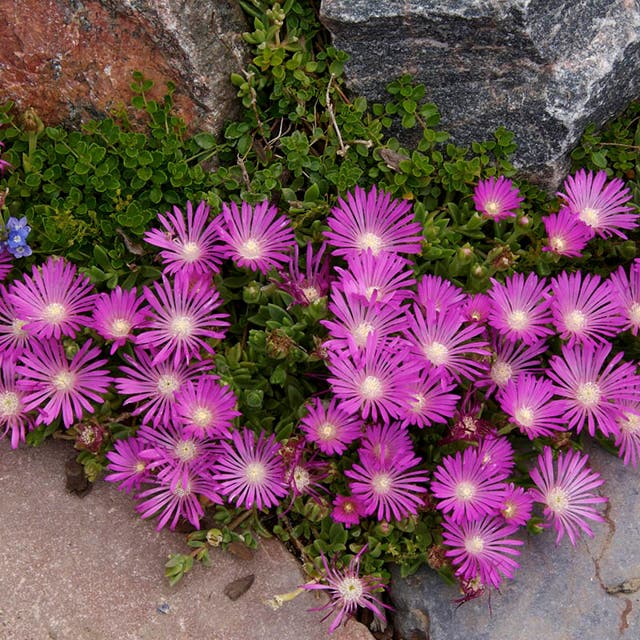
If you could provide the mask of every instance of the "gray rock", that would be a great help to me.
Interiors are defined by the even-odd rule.
[[[402,579],[395,572],[391,594],[397,609],[396,623],[406,639],[410,638],[414,629],[430,640],[578,640],[634,640],[640,637],[640,502],[640,472],[623,466],[621,461],[596,448],[591,452],[591,466],[606,479],[602,492],[610,498],[604,515],[607,523],[594,523],[595,538],[582,539],[574,550],[566,537],[555,547],[555,534],[551,530],[527,539],[520,558],[521,566],[514,580],[504,581],[500,591],[456,607],[452,601],[460,596],[457,588],[446,585],[434,571],[424,568],[412,577]]]
[[[513,161],[529,177],[554,188],[565,175],[568,154],[589,122],[604,123],[640,93],[640,3],[628,0],[322,0],[321,19],[332,34],[335,46],[351,54],[345,71],[352,91],[374,100],[384,99],[386,83],[404,73],[410,73],[427,88],[427,98],[438,106],[443,117],[443,126],[460,145],[487,138],[501,124],[515,133],[518,150]]]

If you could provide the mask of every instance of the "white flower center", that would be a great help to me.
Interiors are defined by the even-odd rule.
[[[258,259],[262,254],[260,245],[258,241],[250,237],[246,242],[241,245],[239,252],[244,259],[251,260]]]
[[[528,428],[532,426],[535,419],[535,415],[533,411],[530,407],[524,406],[526,407],[519,407],[515,412],[515,419],[522,427]]]
[[[349,576],[342,579],[337,586],[338,591],[345,602],[357,602],[363,594],[364,590],[362,582],[358,577]]]
[[[185,338],[191,335],[193,328],[193,322],[189,316],[178,316],[171,320],[170,326],[170,330],[175,337],[181,338]]]
[[[368,400],[374,400],[380,397],[383,393],[383,386],[381,381],[377,376],[368,375],[363,381],[360,387],[360,391],[363,397]]]
[[[467,552],[473,555],[478,555],[483,551],[484,547],[484,542],[480,536],[474,536],[465,539],[465,548]]]
[[[564,239],[560,236],[556,235],[549,238],[549,242],[551,249],[555,252],[559,253],[563,252],[566,248],[566,243]]]
[[[446,363],[448,358],[449,350],[445,344],[435,341],[423,347],[423,352],[426,358],[436,366],[442,365]]]
[[[357,244],[358,249],[365,251],[369,248],[376,257],[380,251],[383,247],[383,241],[381,237],[371,232],[367,232],[360,235]]]
[[[568,497],[566,491],[560,487],[555,487],[547,494],[547,505],[553,512],[561,513],[565,511],[569,505]]]
[[[23,328],[27,321],[17,318],[12,321],[12,335],[17,338],[22,338],[27,336],[29,334]]]
[[[501,205],[499,201],[495,200],[491,200],[486,202],[484,207],[487,215],[492,217],[498,215],[501,211]]]
[[[181,482],[179,480],[173,490],[173,494],[179,498],[183,498],[189,496],[191,492],[191,488],[189,483],[187,483],[187,487],[183,487]]]
[[[414,393],[412,399],[409,404],[410,409],[413,413],[417,413],[421,412],[424,408],[426,404],[426,399],[424,395],[420,393]]]
[[[601,396],[601,390],[595,382],[587,382],[578,386],[576,393],[576,398],[584,407],[593,407],[599,403]]]
[[[208,426],[211,422],[213,417],[213,413],[206,407],[200,406],[193,411],[191,419],[193,423],[197,426],[201,428]]]
[[[564,315],[564,323],[568,331],[576,333],[582,331],[587,324],[587,316],[581,311],[575,308],[574,310]]]
[[[519,331],[524,329],[528,326],[529,322],[529,317],[525,310],[514,310],[508,314],[507,319],[507,323],[510,328],[516,331]]]
[[[160,394],[165,395],[171,395],[180,388],[180,380],[173,374],[164,374],[159,377],[157,384],[157,390]]]
[[[491,368],[490,376],[497,386],[501,387],[505,386],[512,377],[513,373],[513,369],[509,363],[502,361],[496,361]]]
[[[304,468],[300,466],[296,466],[293,474],[293,478],[295,486],[298,492],[303,493],[305,489],[309,486],[311,479],[309,472]]]
[[[183,462],[187,462],[195,458],[197,454],[197,448],[195,444],[192,440],[185,440],[178,443],[174,449],[174,453],[177,458]]]
[[[628,433],[633,434],[640,432],[640,415],[633,413],[629,411],[625,411],[622,416],[618,421],[621,430]],[[0,407],[2,406],[0,400]]]
[[[70,371],[61,371],[52,378],[52,383],[56,390],[62,392],[71,390],[73,388],[75,380],[75,375]]]
[[[266,469],[264,464],[260,462],[252,462],[247,465],[245,469],[245,476],[247,481],[252,484],[259,484],[265,480],[267,474]]]
[[[181,255],[184,261],[188,263],[191,263],[197,260],[201,255],[201,250],[198,244],[194,242],[187,242],[182,246]]]
[[[629,307],[628,312],[629,318],[632,324],[636,325],[640,325],[640,302],[635,302]]]
[[[374,326],[370,323],[365,321],[359,324],[352,332],[352,334],[358,347],[362,347],[366,346],[367,336],[374,330]]]
[[[507,501],[501,511],[501,512],[505,519],[511,518],[515,515],[516,511],[516,507],[514,503]]]
[[[320,439],[325,440],[329,440],[335,437],[337,430],[335,425],[329,422],[324,422],[318,429],[318,435]]]
[[[372,286],[368,286],[365,290],[365,296],[368,302],[369,301],[370,301],[374,294],[377,293],[377,301],[380,302],[382,297],[382,293],[380,289],[378,287]]]
[[[473,484],[467,481],[463,481],[458,483],[455,490],[455,494],[458,499],[463,501],[467,501],[473,498],[475,494],[475,488]]]
[[[65,318],[66,312],[65,306],[57,302],[53,302],[44,307],[42,314],[43,319],[50,323],[55,324],[59,323]]]
[[[600,222],[600,211],[597,209],[586,207],[579,212],[579,219],[586,224],[591,227],[598,227]]]
[[[129,333],[131,329],[131,323],[127,319],[123,318],[114,318],[111,322],[110,327],[110,331],[113,336],[118,338],[122,337],[126,337]]]
[[[302,292],[307,301],[310,303],[314,302],[320,298],[319,291],[313,286],[302,288]]]
[[[375,475],[372,481],[373,486],[374,490],[377,494],[385,494],[389,492],[392,487],[392,482],[391,478],[388,474],[384,473],[380,473]]]
[[[16,393],[9,391],[0,393],[0,418],[6,418],[17,415],[19,413],[20,401],[19,397]]]

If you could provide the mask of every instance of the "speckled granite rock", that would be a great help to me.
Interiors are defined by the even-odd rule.
[[[565,172],[567,154],[589,121],[604,123],[640,93],[640,3],[630,0],[322,0],[321,19],[333,35],[334,44],[352,55],[345,71],[353,91],[376,100],[384,97],[386,83],[404,73],[410,73],[426,86],[428,99],[436,103],[442,113],[444,129],[450,131],[458,144],[486,138],[501,124],[514,132],[519,146],[514,161],[532,177],[551,185],[557,184]]]
[[[466,603],[458,608],[452,601],[460,595],[456,588],[445,585],[435,572],[424,568],[410,578],[402,579],[396,574],[392,589],[392,597],[398,609],[396,624],[406,638],[438,640],[635,640],[640,637],[640,472],[623,466],[620,460],[598,449],[591,450],[591,466],[606,479],[602,492],[611,498],[605,513],[608,522],[594,525],[595,538],[581,540],[575,550],[565,537],[557,548],[551,530],[527,539],[521,558],[521,566],[514,580],[504,582],[500,593],[493,593],[490,602],[486,597]]]
[[[70,453],[69,443],[49,442],[39,448],[11,451],[6,441],[1,441],[0,450],[0,640],[326,640],[329,622],[320,623],[321,613],[307,611],[324,603],[308,591],[274,611],[265,603],[275,595],[293,591],[303,580],[297,561],[275,540],[264,540],[252,560],[242,560],[220,551],[212,553],[212,568],[197,567],[173,588],[162,575],[168,553],[185,551],[183,536],[167,531],[156,532],[152,522],[141,520],[134,512],[132,499],[101,481],[83,499],[65,492],[64,465]],[[256,579],[249,590],[233,602],[223,593],[228,582],[253,573]],[[369,631],[359,623],[351,622],[331,636],[336,640],[373,640]]]

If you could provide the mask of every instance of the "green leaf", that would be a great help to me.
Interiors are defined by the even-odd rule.
[[[212,148],[216,145],[216,141],[215,137],[211,134],[206,132],[196,133],[193,138],[197,145],[203,149],[208,150]]]

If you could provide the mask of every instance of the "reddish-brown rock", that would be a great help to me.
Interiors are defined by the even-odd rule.
[[[246,28],[242,13],[235,1],[211,2],[207,0],[166,0],[161,3],[151,0],[0,0],[0,101],[13,100],[20,111],[32,106],[46,124],[77,124],[90,118],[112,113],[131,101],[132,71],[140,71],[155,83],[151,96],[157,98],[166,93],[166,82],[171,81],[178,87],[174,99],[179,113],[194,127],[217,129],[236,107],[235,91],[228,79],[230,73],[240,71],[244,54],[241,34]]]

